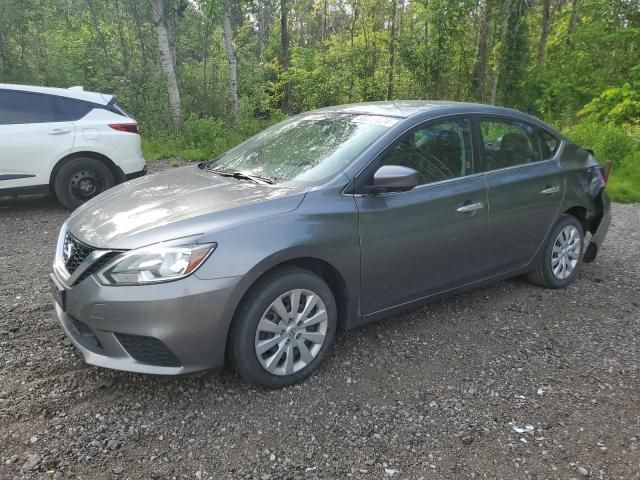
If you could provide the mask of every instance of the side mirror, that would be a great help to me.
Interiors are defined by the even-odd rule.
[[[394,192],[407,191],[413,189],[419,183],[419,173],[415,170],[407,167],[394,165],[383,165],[374,173],[373,190],[378,192],[383,191],[390,191]]]

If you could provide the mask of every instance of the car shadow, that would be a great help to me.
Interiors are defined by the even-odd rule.
[[[38,213],[50,212],[63,213],[67,211],[57,200],[54,196],[47,194],[46,195],[12,196],[0,196],[0,214],[7,212],[28,212],[34,210],[38,210]]]

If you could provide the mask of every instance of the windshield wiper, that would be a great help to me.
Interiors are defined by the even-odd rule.
[[[215,173],[222,176],[230,177],[243,180],[249,180],[260,184],[264,184],[264,183],[272,185],[276,183],[274,179],[267,177],[251,174],[239,171],[233,172],[228,171],[219,169],[207,168],[208,171]]]

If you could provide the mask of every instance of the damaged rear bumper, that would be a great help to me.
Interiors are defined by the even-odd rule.
[[[583,261],[587,263],[594,261],[603,242],[611,222],[611,216],[610,199],[603,189],[598,196],[599,203],[601,207],[601,214],[595,217],[592,225],[589,229],[592,234],[591,238],[583,257]]]

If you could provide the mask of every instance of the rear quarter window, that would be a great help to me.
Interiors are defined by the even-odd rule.
[[[539,130],[538,134],[540,139],[541,145],[542,155],[543,159],[549,159],[553,157],[558,150],[560,146],[560,140],[554,135],[547,131],[542,129],[537,129]]]
[[[99,106],[85,101],[62,97],[57,97],[57,104],[62,113],[68,120],[75,121],[79,120],[86,116],[90,111]]]

